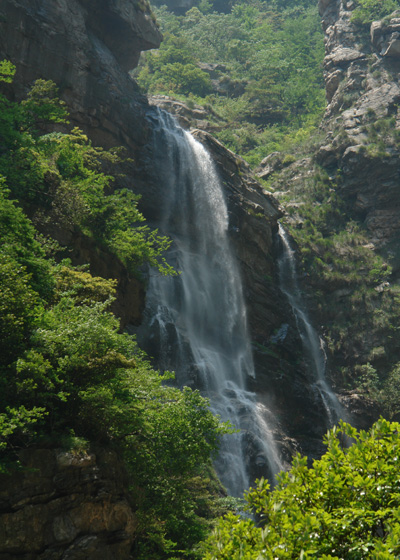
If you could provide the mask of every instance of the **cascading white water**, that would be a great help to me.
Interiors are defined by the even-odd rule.
[[[311,387],[318,393],[325,408],[329,427],[331,427],[341,419],[346,420],[346,413],[332,390],[326,380],[325,372],[326,370],[326,354],[324,348],[323,341],[319,336],[317,332],[312,325],[308,317],[305,304],[298,284],[296,268],[295,252],[291,247],[288,236],[282,225],[279,223],[279,236],[281,243],[281,254],[278,262],[280,283],[280,287],[282,291],[286,296],[292,308],[303,344],[303,346],[309,358],[312,368],[313,376],[315,380]]]
[[[168,258],[181,273],[178,277],[152,276],[147,294],[147,318],[146,335],[152,345],[150,352],[156,355],[159,368],[174,370],[179,384],[199,387],[209,399],[212,411],[220,416],[223,421],[229,421],[241,432],[224,437],[216,464],[218,474],[231,495],[240,496],[249,486],[246,446],[250,440],[259,460],[265,462],[267,474],[273,475],[282,469],[270,429],[265,420],[267,412],[252,393],[246,390],[246,377],[255,375],[246,322],[246,315],[239,272],[228,239],[228,212],[219,180],[210,157],[202,145],[187,132],[183,131],[167,113],[159,111],[153,125],[157,127],[154,165],[163,189],[161,231],[173,238],[173,245]]]

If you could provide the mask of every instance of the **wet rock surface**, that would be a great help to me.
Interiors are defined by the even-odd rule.
[[[187,130],[191,128],[197,128],[211,133],[213,128],[210,123],[210,112],[206,110],[200,105],[194,104],[190,107],[185,103],[173,99],[167,96],[161,95],[149,97],[149,103],[153,106],[158,107],[173,115],[181,127]],[[213,118],[219,119],[219,117],[213,112]]]
[[[192,135],[204,144],[211,155],[216,166],[224,188],[229,211],[229,235],[236,255],[239,261],[252,338],[257,341],[265,340],[280,323],[281,313],[277,305],[280,292],[274,282],[276,267],[273,257],[273,235],[277,228],[277,219],[283,215],[276,199],[265,191],[253,176],[247,163],[241,158],[226,148],[212,136],[203,131],[195,130]]]

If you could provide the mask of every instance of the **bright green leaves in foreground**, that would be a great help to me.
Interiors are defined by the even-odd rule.
[[[262,479],[247,495],[248,506],[255,511],[260,522],[257,526],[250,520],[244,520],[232,515],[222,520],[207,545],[205,560],[237,560],[304,559],[308,558],[358,560],[368,559],[395,560],[400,555],[400,424],[380,419],[368,432],[362,431],[358,432],[348,424],[342,423],[327,434],[325,441],[329,449],[321,459],[313,462],[313,468],[308,468],[306,458],[296,457],[290,472],[279,474],[277,486],[270,493],[268,483]]]
[[[210,412],[207,401],[191,389],[179,390],[162,383],[172,375],[162,376],[152,368],[132,337],[119,332],[119,321],[108,311],[115,289],[115,281],[95,278],[85,271],[49,261],[35,237],[35,229],[19,208],[0,190],[0,472],[15,467],[20,449],[33,445],[60,446],[61,441],[84,441],[113,447],[122,455],[129,472],[140,525],[137,530],[137,558],[168,558],[178,550],[185,550],[185,557],[192,557],[190,549],[205,536],[216,513],[212,511],[209,484],[210,457],[217,447],[219,438],[226,430]]]

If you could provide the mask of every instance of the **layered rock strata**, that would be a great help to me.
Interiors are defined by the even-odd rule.
[[[96,454],[85,452],[68,452],[60,450],[38,449],[24,451],[20,457],[23,470],[11,476],[0,475],[0,560],[9,560],[19,558],[23,560],[85,560],[94,559],[115,560],[129,557],[138,522],[126,497],[125,476],[117,457],[111,452],[100,451]]]

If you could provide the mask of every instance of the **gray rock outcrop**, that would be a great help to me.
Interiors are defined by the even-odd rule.
[[[371,240],[379,247],[391,246],[400,239],[400,223],[398,212],[400,201],[400,154],[398,142],[400,119],[398,108],[400,101],[400,87],[398,81],[400,66],[399,32],[400,28],[399,12],[395,12],[383,21],[376,21],[371,24],[369,35],[351,20],[355,5],[352,1],[320,1],[319,6],[326,37],[325,45],[326,51],[324,66],[328,105],[323,126],[327,133],[327,141],[320,149],[315,159],[332,173],[340,170],[338,184],[340,194],[348,203],[349,211],[358,219],[365,223],[371,234]]]
[[[134,150],[146,140],[146,123],[144,116],[146,101],[139,93],[136,85],[125,70],[134,68],[142,50],[159,47],[161,36],[144,2],[128,0],[61,0],[57,2],[48,2],[44,0],[3,0],[0,6],[0,57],[10,60],[18,67],[13,87],[16,97],[22,97],[30,85],[38,78],[51,79],[57,84],[71,114],[72,122],[83,128],[94,142],[102,146],[128,145]]]

